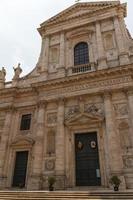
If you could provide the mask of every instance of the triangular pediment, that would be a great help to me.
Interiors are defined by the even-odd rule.
[[[96,12],[97,12],[102,9],[106,8],[110,8],[110,7],[119,5],[120,3],[120,1],[103,1],[99,2],[87,2],[77,3],[61,12],[53,17],[42,23],[41,26],[42,27],[46,25],[49,25],[55,23],[53,22],[57,23],[69,20],[70,19],[76,18],[81,16]]]
[[[103,117],[103,116],[94,115],[86,113],[80,113],[78,114],[77,114],[73,116],[67,120],[65,122],[66,125],[73,125],[77,124],[77,125],[81,124],[79,125],[86,124],[90,124],[102,122],[104,118]]]

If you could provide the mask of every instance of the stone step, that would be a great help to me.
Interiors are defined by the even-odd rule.
[[[97,191],[95,192],[89,192],[85,191],[81,192],[75,191],[55,191],[51,192],[45,191],[0,191],[0,200],[89,200],[112,200],[110,199],[117,200],[133,200],[133,193],[132,191],[120,192],[106,192],[108,191],[102,192]]]

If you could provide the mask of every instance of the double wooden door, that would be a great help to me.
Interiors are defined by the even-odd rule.
[[[100,169],[99,162],[98,145],[97,138],[97,134],[96,132],[92,132],[90,133],[80,133],[75,135],[75,148],[76,166],[76,185],[79,186],[96,186],[101,185]]]
[[[14,171],[12,186],[15,187],[24,187],[25,185],[26,175],[27,169],[28,155],[28,151],[19,151],[21,152],[16,152],[16,157]]]

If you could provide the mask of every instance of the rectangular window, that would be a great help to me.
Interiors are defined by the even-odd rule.
[[[31,114],[24,114],[26,115],[22,115],[21,121],[20,130],[29,130],[30,129],[31,119]]]

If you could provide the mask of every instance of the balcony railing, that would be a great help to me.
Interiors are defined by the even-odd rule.
[[[84,64],[82,65],[74,66],[72,69],[72,73],[74,74],[75,73],[79,73],[86,72],[91,70],[91,65],[89,64]]]

